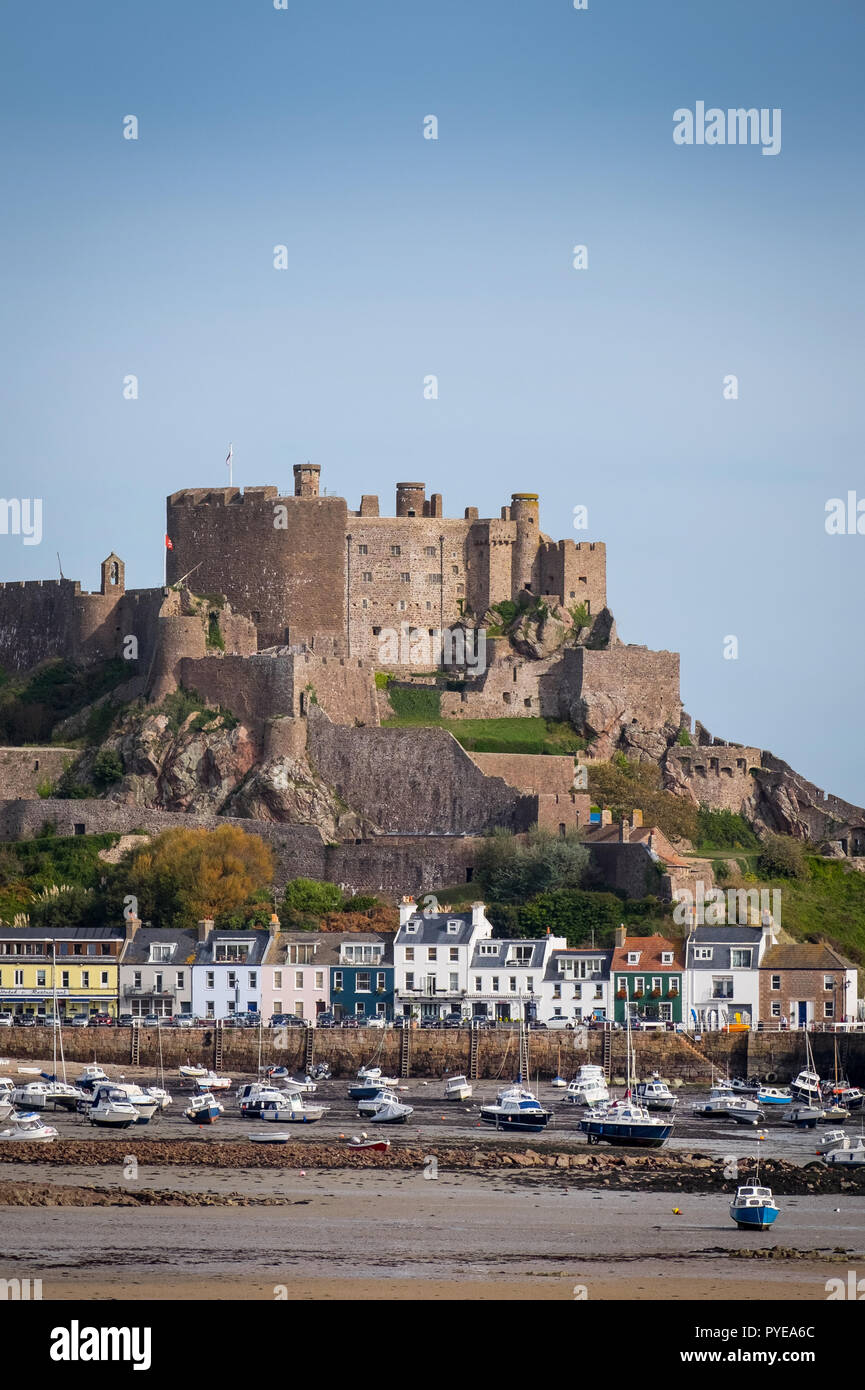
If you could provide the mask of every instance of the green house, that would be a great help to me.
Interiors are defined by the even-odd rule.
[[[613,999],[613,1019],[622,1024],[629,1017],[649,1022],[681,1023],[684,1017],[682,996],[685,968],[680,945],[657,934],[641,937],[625,937],[624,928],[618,928],[611,967],[611,983]]]

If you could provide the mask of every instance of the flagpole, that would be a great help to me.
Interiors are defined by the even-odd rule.
[[[226,463],[229,469],[229,485],[233,486],[233,444],[230,442],[228,455],[226,461]]]

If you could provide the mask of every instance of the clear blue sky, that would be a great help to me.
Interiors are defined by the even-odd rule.
[[[308,458],[323,465],[323,484],[356,506],[361,492],[378,492],[389,511],[397,479],[424,479],[456,516],[469,503],[494,516],[513,490],[539,490],[546,533],[607,541],[610,601],[623,639],[681,651],[684,702],[714,733],[770,748],[817,782],[859,803],[865,801],[861,616],[865,536],[826,536],[825,500],[865,486],[862,458],[863,10],[858,0],[594,1],[581,13],[567,0],[294,0],[281,12],[268,0],[149,0],[144,4],[50,2],[2,7],[2,343],[3,495],[44,498],[43,544],[0,536],[0,579],[56,576],[56,550],[67,575],[95,588],[100,558],[116,548],[134,587],[161,582],[165,494],[180,487],[225,484],[227,441],[235,442],[235,482],[291,484],[291,464]],[[677,147],[672,139],[674,109],[708,105],[782,108],[782,153],[772,158],[751,147]],[[589,532],[572,531],[573,507],[589,505]],[[573,244],[589,246],[589,270],[571,269]],[[422,399],[424,374],[439,376],[439,401]],[[722,399],[724,374],[739,376],[739,400]],[[122,400],[125,374],[139,376],[140,399]],[[289,247],[290,269],[272,269],[273,245]],[[121,138],[126,114],[140,118],[139,141]],[[438,142],[421,138],[425,115],[439,117]],[[727,634],[739,637],[739,660],[722,659]]]

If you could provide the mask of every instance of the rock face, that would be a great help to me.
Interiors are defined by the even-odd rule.
[[[516,651],[532,660],[540,660],[553,656],[574,634],[574,624],[571,615],[559,606],[540,603],[517,616],[508,634]]]

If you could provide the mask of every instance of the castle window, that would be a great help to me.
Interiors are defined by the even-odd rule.
[[[368,608],[368,601],[365,597],[362,601],[362,608],[364,609]]]
[[[430,601],[427,601],[425,607],[426,605],[426,611],[431,611],[432,606]]]
[[[582,584],[586,584],[588,579],[584,576],[579,576],[578,581]]]
[[[436,548],[433,546],[428,546],[424,548],[424,553],[425,555],[434,557],[436,554]]]
[[[576,597],[576,595],[575,591],[570,591],[568,596],[572,599]]]
[[[372,631],[373,635],[376,636],[380,635],[381,630],[381,626],[373,626]]]
[[[457,565],[453,565],[452,568],[452,573],[455,574],[459,574],[459,566]]]
[[[373,577],[371,571],[362,572],[362,579],[364,582],[371,583]]]
[[[368,555],[368,546],[365,544],[359,544],[357,548],[359,555]]]
[[[458,583],[456,587],[456,591],[458,595],[464,594],[464,583]]]
[[[441,573],[433,573],[427,575],[427,583],[441,583],[442,579]]]
[[[85,835],[86,827],[84,823],[74,823],[74,835],[78,836],[81,835]]]
[[[400,582],[405,583],[410,583],[410,572],[400,572]]]
[[[391,545],[390,550],[391,556],[397,557],[401,555],[401,547],[398,545]]]
[[[407,607],[407,602],[404,600],[399,600],[397,604],[398,611],[405,611]]]

